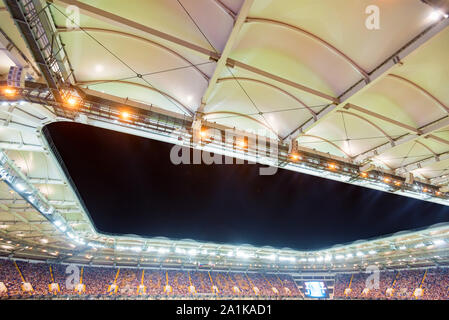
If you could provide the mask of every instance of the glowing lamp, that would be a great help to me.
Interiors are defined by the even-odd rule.
[[[122,118],[122,119],[127,120],[129,119],[130,115],[128,112],[124,111],[123,110],[120,114]]]
[[[331,163],[327,165],[329,166],[328,167],[333,170],[337,169],[337,166],[335,164]]]
[[[237,145],[242,148],[243,148],[247,145],[246,144],[243,140],[241,140],[237,142]]]
[[[16,89],[8,87],[7,87],[2,90],[5,96],[9,97],[13,97],[15,96],[17,92]]]

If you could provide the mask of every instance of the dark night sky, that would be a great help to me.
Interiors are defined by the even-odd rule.
[[[144,236],[163,236],[173,239],[190,239],[235,244],[269,245],[277,248],[287,247],[306,250],[319,249],[337,244],[389,234],[399,231],[418,228],[449,220],[449,208],[438,205],[280,169],[274,176],[259,176],[257,165],[172,165],[169,156],[171,145],[165,143],[75,123],[55,123],[48,126],[52,138],[98,230],[102,232],[121,234],[136,234]]]

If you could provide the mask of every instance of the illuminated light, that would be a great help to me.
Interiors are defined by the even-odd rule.
[[[244,148],[246,145],[245,141],[241,140],[240,139],[237,143],[237,144],[239,147]]]
[[[48,242],[48,240],[44,238],[45,239],[41,239],[40,242],[44,244],[47,244]]]
[[[98,72],[102,72],[104,69],[105,68],[101,65],[96,65],[95,67],[95,71]]]
[[[69,107],[72,108],[73,108],[77,107],[80,103],[80,98],[74,95],[68,94],[64,99],[65,104]]]
[[[364,255],[364,253],[362,252],[358,252],[355,254],[359,257],[365,256]]]
[[[336,168],[337,170],[337,165],[333,163],[329,163],[328,165],[329,169],[335,170]]]
[[[391,181],[391,179],[387,177],[386,177],[382,180],[386,183],[390,183]]]
[[[434,193],[438,196],[442,195],[441,194],[441,192],[440,191],[436,191],[436,193]]]
[[[434,240],[433,243],[435,246],[442,246],[446,244],[446,243],[445,241],[441,239],[436,239],[438,240]]]
[[[424,189],[421,191],[426,192],[428,192],[430,190],[426,188],[422,188]]]
[[[17,183],[15,186],[16,188],[19,192],[23,192],[26,188],[26,186],[21,183]]]
[[[393,183],[397,186],[400,186],[401,184],[401,182],[400,181],[396,181]]]
[[[167,248],[159,248],[158,251],[159,254],[165,254],[169,252],[169,249]]]
[[[201,130],[199,134],[200,134],[201,137],[205,137],[206,135],[206,131],[205,130]]]
[[[17,94],[17,90],[13,88],[12,88],[7,87],[3,89],[3,92],[5,96],[9,97],[13,97]]]
[[[360,176],[361,174],[361,177],[366,178],[368,177],[368,173],[366,172],[361,172]]]
[[[436,21],[442,18],[448,18],[449,16],[449,15],[440,10],[435,10],[430,13],[429,18],[432,21]]]
[[[197,255],[198,252],[196,251],[198,250],[192,249],[188,251],[188,255],[193,256]]]
[[[293,161],[297,161],[298,160],[302,158],[297,154],[291,154],[290,157]]]
[[[125,120],[128,120],[130,116],[130,114],[128,112],[124,111],[123,110],[120,114],[121,118]]]

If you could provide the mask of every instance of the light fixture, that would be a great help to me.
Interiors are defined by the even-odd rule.
[[[300,156],[298,154],[294,153],[295,154],[291,154],[290,157],[292,160],[296,161],[300,159]]]
[[[337,165],[333,163],[329,163],[328,165],[329,169],[333,170],[337,169]]]
[[[126,111],[122,111],[120,114],[121,118],[125,120],[128,120],[130,116],[130,114]]]
[[[4,95],[8,97],[13,97],[17,94],[17,90],[13,88],[9,87],[5,87],[4,89],[3,87],[3,91],[2,89]]]
[[[244,140],[238,140],[237,145],[242,148],[246,147],[246,144]]]
[[[102,72],[104,69],[104,67],[102,65],[98,64],[95,66],[95,70],[98,74],[98,72]]]
[[[448,14],[443,12],[444,11],[438,10],[433,10],[429,15],[429,19],[432,21],[436,21],[442,18],[448,18],[449,16]]]

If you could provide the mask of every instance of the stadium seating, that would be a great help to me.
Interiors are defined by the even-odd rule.
[[[29,262],[0,259],[0,281],[7,287],[7,292],[0,292],[0,298],[24,298],[69,296],[73,298],[117,298],[142,297],[153,298],[182,297],[243,298],[268,298],[273,299],[286,298],[301,299],[305,296],[298,288],[291,276],[286,274],[274,274],[235,272],[149,269],[133,268],[117,268],[97,266],[72,266],[65,264],[49,264],[41,262]],[[378,285],[367,290],[367,280],[372,274],[362,272],[356,273],[340,273],[335,276],[334,299],[410,299],[449,300],[449,268],[425,269],[386,271],[380,272]],[[23,283],[30,283],[32,290],[27,292]],[[57,283],[57,290],[50,290],[50,283]],[[415,292],[423,292],[416,296]]]
[[[379,273],[379,286],[368,290],[363,290],[367,287],[366,283],[367,279],[370,275],[369,273],[341,274],[337,274],[334,289],[334,298],[339,299],[414,299],[441,300],[449,300],[449,280],[448,278],[449,272],[447,268],[440,268],[438,269],[420,269],[412,270],[384,271]],[[415,289],[422,289],[423,296],[415,295]]]
[[[168,296],[177,297],[184,297],[193,295],[209,297],[269,297],[273,298],[292,297],[302,297],[292,278],[287,275],[275,275],[238,272],[192,271],[180,270],[163,270],[128,268],[119,268],[84,266],[75,267],[65,264],[34,263],[21,261],[0,260],[0,282],[4,283],[8,290],[7,293],[0,294],[4,297],[65,296],[80,297],[84,296],[97,297],[128,297],[133,296],[164,297]],[[21,287],[23,282],[28,282],[32,285],[33,291],[27,294]],[[59,290],[50,292],[50,283],[57,283]],[[78,285],[82,286],[83,290],[78,290]]]

